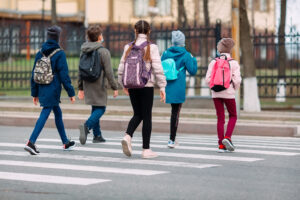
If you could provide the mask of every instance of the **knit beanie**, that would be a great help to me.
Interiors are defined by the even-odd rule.
[[[233,39],[229,38],[224,38],[220,40],[217,45],[217,50],[221,53],[230,53],[231,51],[231,50],[235,44]]]
[[[171,41],[174,46],[185,46],[185,36],[181,31],[177,30],[178,31],[172,31],[172,37]]]
[[[59,42],[59,37],[61,32],[61,28],[59,26],[55,25],[54,26],[48,27],[47,30],[47,40],[51,39],[56,41]]]

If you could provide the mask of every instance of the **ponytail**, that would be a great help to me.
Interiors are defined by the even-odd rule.
[[[149,36],[150,38],[149,34],[150,36],[150,30],[147,34],[147,41],[148,43],[146,51],[143,58],[145,62],[146,61],[150,61],[149,62],[151,61],[150,50],[150,41]]]
[[[134,41],[127,50],[125,54],[125,59],[124,57],[125,61],[128,56],[132,48],[136,42],[138,34],[136,32],[136,36]]]

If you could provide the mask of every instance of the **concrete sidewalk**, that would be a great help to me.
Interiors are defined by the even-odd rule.
[[[259,113],[249,113],[241,111],[234,133],[238,135],[276,136],[300,137],[300,112],[274,111],[263,111]],[[41,109],[39,106],[34,106],[30,100],[17,101],[5,100],[0,100],[0,125],[21,126],[34,126]],[[212,134],[216,134],[216,121],[215,110],[211,108],[204,109],[192,108],[183,106],[178,129],[178,133]],[[117,106],[118,103],[109,100],[106,113],[101,120],[101,126],[103,130],[112,130],[124,132],[132,115],[132,109],[127,98],[127,106],[123,101],[122,106]],[[75,104],[69,104],[64,101],[61,105],[63,112],[64,123],[66,128],[77,129],[79,124],[83,123],[88,118],[90,111],[90,106],[86,105],[82,102],[78,102]],[[170,107],[162,106],[157,102],[153,108],[153,131],[169,133],[170,119]],[[46,124],[46,127],[55,127],[53,114],[51,114],[50,119]],[[141,131],[141,126],[137,129]]]

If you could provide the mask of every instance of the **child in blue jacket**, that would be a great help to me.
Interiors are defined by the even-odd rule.
[[[34,81],[34,71],[37,61],[42,58],[43,55],[48,56],[53,52],[58,49],[60,49],[59,43],[59,39],[61,28],[57,26],[52,26],[47,29],[47,41],[42,45],[42,49],[36,54],[34,65],[32,72],[31,83],[31,95],[33,98],[33,102],[36,106],[39,101],[41,106],[43,108],[37,121],[34,129],[29,140],[26,145],[24,149],[32,155],[36,155],[40,152],[36,149],[35,143],[47,120],[52,110],[53,110],[55,118],[55,123],[62,141],[64,150],[69,150],[75,146],[75,142],[68,139],[66,135],[62,118],[62,112],[59,105],[60,101],[61,91],[61,85],[63,85],[68,94],[70,98],[71,103],[75,103],[75,93],[70,78],[68,74],[68,67],[67,63],[66,56],[63,50],[57,51],[51,58],[51,66],[54,77],[50,84],[39,84]]]
[[[164,52],[161,59],[162,61],[166,59],[171,58],[176,62],[176,68],[179,72],[177,76],[177,79],[173,80],[167,81],[166,92],[166,103],[171,104],[172,109],[171,113],[170,126],[170,139],[168,142],[168,147],[173,149],[176,145],[175,140],[179,119],[180,110],[186,98],[186,69],[190,75],[195,75],[197,72],[197,63],[196,58],[191,55],[191,53],[186,50],[185,45],[185,36],[181,31],[177,30],[178,31],[172,31],[172,46]]]

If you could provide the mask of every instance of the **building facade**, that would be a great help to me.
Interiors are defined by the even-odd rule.
[[[177,6],[177,0],[56,0],[57,4],[57,11],[58,21],[86,23],[85,25],[97,23],[106,24],[132,24],[140,19],[144,19],[156,24],[164,23],[165,24],[176,23],[178,14]],[[0,18],[4,19],[47,20],[51,20],[51,0],[0,0]],[[274,32],[276,27],[275,8],[275,0],[247,0],[249,21],[252,26],[259,30],[263,30],[267,27],[269,30]],[[208,6],[210,23],[214,24],[219,18],[224,26],[231,27],[231,0],[215,0],[213,1],[208,1]],[[204,24],[203,0],[185,0],[184,3],[188,21],[192,24],[195,20],[197,24]]]

